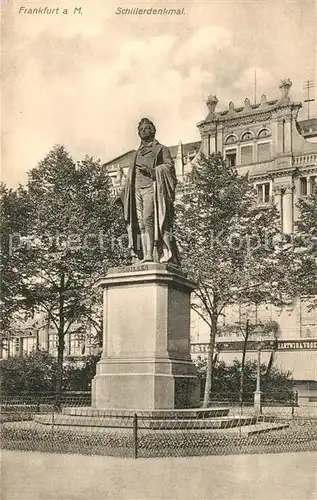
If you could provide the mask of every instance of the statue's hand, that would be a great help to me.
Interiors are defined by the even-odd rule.
[[[155,179],[155,168],[148,166],[139,166],[137,165],[138,170],[145,174],[151,175],[152,179]]]

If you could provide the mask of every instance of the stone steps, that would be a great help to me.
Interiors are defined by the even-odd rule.
[[[226,416],[222,417],[200,418],[185,419],[157,418],[138,418],[138,427],[141,429],[145,428],[155,430],[214,429],[229,429],[234,427],[249,426],[257,423],[257,417],[237,416]],[[93,427],[116,428],[133,428],[133,419],[129,417],[108,418],[104,417],[73,416],[60,414],[47,414],[45,415],[35,415],[33,419],[36,423],[47,425],[81,427]]]
[[[133,419],[128,417],[115,418],[115,417],[108,418],[106,417],[96,417],[78,416],[74,416],[59,414],[40,414],[33,417],[34,422],[45,425],[65,426],[70,427],[84,427],[91,428],[95,427],[112,428],[125,428],[123,427],[132,428],[133,426]]]
[[[174,420],[169,419],[159,420],[155,419],[143,420],[139,421],[139,426],[155,430],[192,429],[226,429],[239,426],[251,425],[257,423],[257,418],[255,417],[226,416],[224,417],[219,417],[190,419]]]
[[[257,434],[268,432],[274,430],[280,430],[289,427],[289,422],[260,422],[262,423],[257,423],[253,425],[249,425],[227,429],[228,433],[234,434],[236,435],[240,433],[247,436]]]
[[[62,414],[65,415],[83,417],[92,417],[115,418],[133,418],[135,414],[148,418],[163,419],[196,419],[198,418],[203,419],[208,418],[228,416],[229,412],[229,408],[224,407],[220,407],[185,409],[149,410],[130,410],[100,409],[89,407],[66,407],[62,409]]]
[[[46,426],[54,426],[62,428],[67,428],[91,430],[99,428],[100,430],[124,428],[129,429],[133,428],[134,414],[138,415],[138,427],[141,431],[146,429],[150,431],[182,431],[186,430],[191,431],[207,430],[220,431],[227,431],[235,434],[241,432],[246,435],[288,427],[288,423],[279,422],[273,417],[250,415],[229,415],[229,409],[214,407],[203,409],[199,408],[174,410],[129,410],[99,409],[88,407],[64,407],[62,413],[48,414],[38,414],[33,417],[34,422]]]
[[[198,432],[203,430],[207,430],[228,435],[240,435],[248,436],[268,432],[274,430],[280,430],[289,426],[289,422],[261,422],[257,421],[256,417],[247,417],[233,416],[208,419],[190,420],[151,420],[139,421],[139,431],[143,432],[162,431],[162,432],[169,431],[182,432],[185,430],[191,432]],[[33,420],[35,425],[40,423],[44,427],[50,427],[54,424],[56,431],[59,429],[69,429],[80,432],[99,432],[109,431],[117,429],[132,429],[133,424],[131,419],[107,420],[101,417],[90,417],[86,418],[80,417],[74,417],[58,414],[54,415],[35,415]]]

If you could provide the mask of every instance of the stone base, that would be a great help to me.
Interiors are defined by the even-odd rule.
[[[200,387],[193,364],[189,361],[170,360],[166,359],[148,361],[142,360],[120,359],[104,359],[99,362],[97,369],[97,374],[93,381],[92,392],[92,406],[96,408],[131,409],[158,409],[191,408],[199,406]]]
[[[104,287],[104,311],[103,356],[97,366],[97,373],[92,385],[92,403],[95,408],[130,409],[167,409],[193,407],[199,407],[199,383],[195,366],[190,357],[190,293],[196,286],[179,269],[165,264],[148,263],[123,269],[111,269],[105,278],[99,279],[99,285]]]

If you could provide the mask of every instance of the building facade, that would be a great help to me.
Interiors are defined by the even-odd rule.
[[[198,123],[202,141],[200,150],[207,154],[220,151],[223,155],[242,175],[247,173],[257,192],[257,202],[262,207],[274,203],[279,211],[281,228],[285,234],[293,234],[299,214],[297,205],[300,198],[310,195],[317,187],[317,128],[316,119],[298,122],[298,114],[303,104],[292,101],[290,96],[291,80],[283,79],[280,85],[280,99],[269,100],[262,94],[260,104],[251,104],[249,99],[245,99],[243,107],[236,108],[231,101],[227,110],[217,112],[217,98],[211,95],[207,101],[208,113],[207,118]],[[238,331],[229,334],[225,326],[237,322],[243,325],[247,319],[255,324],[259,322],[271,322],[275,327],[272,331],[272,336],[264,343],[263,361],[267,361],[274,351],[275,361],[281,368],[291,371],[295,380],[309,382],[311,388],[317,388],[317,309],[310,309],[310,300],[306,298],[298,298],[280,309],[266,303],[260,307],[243,307],[238,305],[225,312],[223,319],[223,333],[218,344],[220,358],[228,361],[241,357],[243,338]],[[208,330],[197,318],[193,333],[193,349],[197,352],[208,347],[198,346],[208,341]],[[256,343],[250,341],[248,348],[248,355],[251,360],[255,358],[257,347]]]
[[[25,321],[20,321],[13,330],[15,334],[1,341],[0,346],[0,359],[4,359],[13,356],[22,356],[28,354],[36,350],[45,350],[53,356],[57,356],[57,332],[55,327],[45,314],[39,314]],[[65,336],[64,360],[69,361],[80,361],[83,357],[97,353],[98,349],[96,342],[97,333],[92,325],[88,326],[74,323]]]

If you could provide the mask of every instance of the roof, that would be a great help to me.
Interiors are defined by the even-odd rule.
[[[115,158],[103,164],[104,167],[108,167],[110,171],[111,169],[115,170],[118,164],[124,164],[121,166],[126,166],[130,165],[132,159],[134,154],[135,154],[136,150],[131,150]],[[196,142],[191,142],[183,144],[182,145],[183,156],[194,154],[199,150],[200,145],[201,141],[194,141]],[[176,158],[177,153],[179,145],[174,145],[169,147],[170,152],[173,158]]]
[[[317,136],[317,118],[310,118],[312,119],[303,120],[298,122],[299,127],[300,129],[300,133],[305,137],[312,137]]]
[[[114,166],[113,164],[117,164],[124,161],[124,162],[129,163],[133,156],[136,150],[132,149],[134,150],[129,150],[129,151],[124,153],[117,157],[104,163],[103,166],[106,167],[113,165]]]
[[[182,143],[182,148],[183,156],[187,156],[187,154],[195,153],[199,150],[201,142],[202,141],[194,141],[196,142],[191,142],[183,144]],[[172,145],[174,146],[169,146],[169,149],[171,154],[173,158],[176,158],[177,153],[179,145]]]

